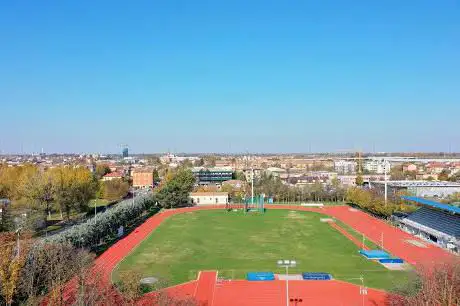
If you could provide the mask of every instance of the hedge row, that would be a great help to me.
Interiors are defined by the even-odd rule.
[[[130,199],[120,202],[113,207],[104,212],[100,213],[83,223],[71,227],[61,232],[50,237],[44,238],[44,242],[59,243],[69,242],[76,247],[92,248],[100,243],[116,235],[120,226],[126,227],[136,222],[148,210],[153,208],[155,204],[152,195],[137,196],[134,200]]]

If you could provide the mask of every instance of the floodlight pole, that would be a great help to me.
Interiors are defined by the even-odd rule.
[[[254,205],[254,170],[252,166],[251,169],[251,204]]]
[[[295,267],[296,265],[296,261],[294,260],[279,260],[278,262],[278,266],[280,267],[284,267],[286,270],[286,306],[289,306],[289,271],[289,267]]]
[[[384,178],[385,182],[384,187],[384,191],[385,205],[387,205],[387,200],[388,196],[387,193],[388,189],[387,182],[387,176],[388,162],[389,161],[385,160],[384,165]]]
[[[288,272],[289,267],[290,266],[286,265],[286,305],[289,306],[289,284],[288,286],[289,281]]]

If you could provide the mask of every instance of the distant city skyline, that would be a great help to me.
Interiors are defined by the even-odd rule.
[[[309,2],[275,1],[221,1],[128,2],[83,0],[76,2],[43,3],[34,1],[0,2],[0,33],[3,43],[0,52],[0,98],[2,108],[0,151],[5,153],[60,152],[64,153],[81,152],[121,153],[119,143],[129,144],[129,153],[172,152],[335,152],[358,149],[369,152],[460,152],[460,93],[458,89],[460,82],[460,20],[458,4],[452,2],[414,1],[356,2],[332,1]]]

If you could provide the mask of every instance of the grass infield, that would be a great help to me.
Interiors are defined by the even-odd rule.
[[[360,275],[364,276],[365,286],[389,290],[408,281],[409,273],[405,271],[390,271],[379,264],[368,260],[358,254],[358,247],[326,223],[319,222],[325,216],[318,213],[284,210],[269,210],[264,214],[220,211],[213,210],[192,212],[175,215],[165,221],[127,257],[123,260],[114,272],[114,281],[118,281],[118,272],[124,270],[138,270],[144,277],[153,276],[167,279],[171,285],[195,279],[199,270],[218,270],[220,277],[239,279],[244,279],[247,272],[254,271],[272,271],[276,273],[285,273],[275,264],[278,259],[297,259],[297,267],[290,269],[290,273],[313,272],[327,272],[332,274],[334,278],[358,284]]]

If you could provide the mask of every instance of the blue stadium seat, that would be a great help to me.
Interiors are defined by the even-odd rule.
[[[451,236],[456,237],[460,237],[460,216],[441,211],[431,209],[424,207],[422,207],[407,217],[406,219],[417,223],[433,229]]]

